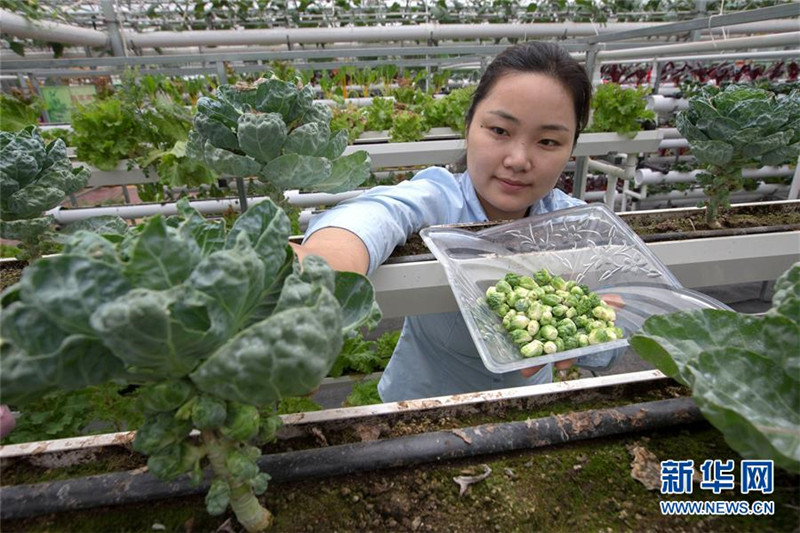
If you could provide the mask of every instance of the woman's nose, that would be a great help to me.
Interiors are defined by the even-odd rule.
[[[503,163],[506,168],[510,168],[515,172],[524,172],[530,170],[532,166],[532,162],[524,144],[522,143],[516,143],[511,149],[504,159]]]

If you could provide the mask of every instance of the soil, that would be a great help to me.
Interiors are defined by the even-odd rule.
[[[696,468],[707,459],[735,460],[737,477],[740,457],[726,445],[720,433],[704,422],[645,433],[636,433],[529,450],[314,480],[272,484],[260,501],[275,514],[274,532],[356,531],[446,531],[450,532],[607,531],[792,531],[800,521],[800,476],[775,469],[775,491],[767,496],[759,493],[740,494],[738,488],[716,495],[695,485],[691,495],[665,496],[634,478],[633,458],[644,450],[654,455],[650,467],[657,468],[658,461],[694,459]],[[215,518],[205,513],[203,497],[199,496],[2,521],[3,531],[105,531],[148,532],[156,530],[184,532],[243,531],[230,513]],[[382,438],[483,423],[488,419],[513,420],[638,401],[684,395],[687,390],[665,379],[656,388],[635,384],[598,399],[596,390],[565,400],[525,398],[506,403],[463,406],[426,415],[422,413],[400,415],[395,420],[379,417]],[[685,501],[722,500],[775,502],[773,516],[663,516],[658,503],[663,500]],[[320,435],[331,445],[364,439],[352,421],[302,435],[284,435],[277,446],[270,446],[271,453],[310,446],[309,434]],[[102,471],[140,467],[144,458],[120,446],[94,461],[73,467],[72,475],[88,475],[91,465],[105,464]],[[486,479],[471,485],[462,496],[453,477],[483,474],[485,463],[492,471]],[[3,484],[10,483],[15,470],[3,465]]]
[[[669,240],[676,240],[736,233],[746,229],[758,231],[762,228],[771,230],[775,226],[780,227],[779,231],[790,231],[800,229],[800,205],[773,205],[762,206],[735,207],[721,214],[719,221],[723,228],[715,230],[710,228],[705,221],[704,211],[700,210],[678,216],[673,213],[639,214],[633,212],[620,214],[621,218],[646,242],[662,240],[661,235],[668,234]],[[389,262],[402,262],[404,257],[431,254],[418,234],[413,234],[404,245],[397,247],[391,255]],[[479,231],[488,227],[504,223],[509,221],[495,221],[490,223],[477,223],[456,225],[469,231]]]
[[[22,275],[23,269],[29,263],[22,261],[10,261],[0,265],[0,292],[4,290],[8,287],[19,281]]]
[[[632,451],[635,446],[645,448],[659,460],[693,459],[697,466],[707,459],[733,459],[738,466],[739,457],[728,448],[717,431],[704,424],[674,430],[579,442],[560,446],[491,456],[476,460],[461,460],[333,478],[271,485],[261,502],[275,515],[274,532],[394,531],[505,532],[552,531],[651,531],[655,532],[692,531],[736,532],[743,531],[795,531],[800,517],[800,478],[777,469],[775,473],[775,491],[769,495],[723,491],[719,496],[696,485],[691,495],[665,496],[632,478]],[[3,532],[72,531],[151,532],[155,530],[183,532],[243,531],[229,513],[215,518],[205,512],[202,496],[49,515],[23,520],[4,520]],[[737,501],[771,501],[776,505],[772,516],[663,516],[658,505],[660,500],[689,501],[718,500]],[[473,485],[461,497],[454,477],[484,472],[483,463],[492,470],[488,478]]]

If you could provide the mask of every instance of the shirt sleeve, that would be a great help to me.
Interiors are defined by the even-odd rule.
[[[568,208],[580,206],[587,203],[580,199],[571,196],[558,189],[553,189],[539,202],[532,207],[530,215],[537,215]]]
[[[418,173],[413,179],[391,186],[379,186],[355,198],[345,201],[313,218],[305,234],[304,242],[314,233],[324,228],[334,227],[349,230],[361,239],[369,253],[368,275],[372,274],[390,255],[396,246],[403,244],[409,236],[417,232],[425,226],[458,222],[459,214],[464,208],[465,200],[456,178],[444,168],[432,167]]]

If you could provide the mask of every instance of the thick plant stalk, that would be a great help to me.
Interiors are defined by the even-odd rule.
[[[235,479],[230,473],[226,465],[226,459],[228,452],[228,447],[212,430],[204,430],[201,435],[208,451],[208,458],[215,475],[228,483],[231,489],[230,501],[229,503],[240,524],[250,533],[265,531],[273,524],[273,515],[259,503],[250,486],[246,483]]]

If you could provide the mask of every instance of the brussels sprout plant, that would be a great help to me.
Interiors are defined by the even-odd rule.
[[[790,94],[777,96],[769,91],[745,86],[731,85],[720,91],[713,88],[706,88],[698,95],[689,100],[689,109],[678,114],[676,124],[678,132],[689,141],[692,153],[708,172],[700,174],[699,180],[709,198],[706,204],[706,221],[710,227],[720,227],[717,218],[719,207],[729,207],[729,194],[742,188],[742,168],[746,166],[777,165],[797,158],[800,153],[800,91],[794,90]]]
[[[17,406],[55,389],[79,389],[113,380],[141,385],[140,401],[147,420],[137,433],[133,448],[148,455],[148,470],[165,481],[187,473],[197,484],[203,481],[203,465],[209,464],[214,475],[205,501],[210,514],[222,514],[229,504],[247,531],[261,531],[270,525],[273,516],[255,498],[266,490],[269,476],[258,468],[259,448],[253,445],[274,436],[275,424],[262,422],[258,410],[273,408],[283,396],[299,396],[313,391],[325,376],[342,347],[344,334],[363,324],[372,325],[380,318],[370,281],[355,273],[333,272],[321,258],[310,256],[300,266],[288,245],[290,223],[285,213],[268,200],[242,214],[228,232],[223,221],[207,221],[183,199],[177,217],[155,217],[113,242],[93,232],[77,231],[66,244],[62,255],[43,258],[26,269],[20,282],[3,293],[0,323],[0,401]]]
[[[359,151],[346,156],[341,156],[348,144],[348,134],[344,130],[331,135],[330,129],[331,111],[323,102],[313,102],[314,91],[310,86],[300,87],[296,84],[273,78],[263,78],[252,84],[223,85],[216,89],[212,96],[199,98],[194,122],[194,130],[190,133],[187,154],[202,160],[220,175],[239,178],[255,177],[270,186],[274,192],[290,188],[307,189],[332,193],[347,191],[363,183],[370,175],[370,160],[367,152]],[[280,203],[282,199],[281,195],[272,194],[273,200]]]
[[[42,216],[44,212],[59,205],[66,196],[84,188],[90,176],[89,170],[84,167],[73,168],[68,158],[64,141],[59,139],[45,145],[39,130],[32,125],[16,133],[0,132],[0,237],[20,241],[23,252],[21,259],[37,259],[41,254],[41,246],[44,241],[53,221],[52,217]]]

